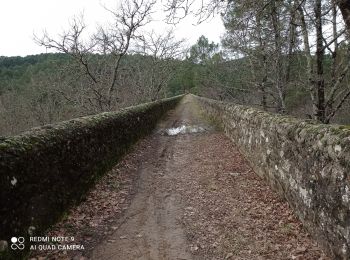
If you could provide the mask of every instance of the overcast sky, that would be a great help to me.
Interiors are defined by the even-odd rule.
[[[69,19],[84,12],[85,23],[87,24],[89,31],[93,31],[97,24],[105,24],[110,17],[101,5],[103,4],[109,7],[115,7],[118,0],[2,0],[0,3],[0,33],[1,37],[0,44],[0,56],[22,56],[47,52],[45,48],[37,46],[33,39],[33,33],[40,35],[45,28],[52,36],[61,32],[68,27]],[[192,45],[203,34],[212,41],[216,42],[220,42],[220,37],[224,32],[224,28],[222,23],[220,17],[215,17],[199,25],[194,25],[197,21],[192,17],[188,17],[175,27],[175,31],[178,38],[186,38]],[[150,23],[146,29],[151,28],[159,32],[164,31],[167,25],[161,21]],[[158,7],[159,13],[162,13],[160,7]],[[160,20],[159,14],[155,17]]]

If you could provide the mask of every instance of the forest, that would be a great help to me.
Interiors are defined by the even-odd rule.
[[[187,47],[185,40],[177,39],[172,30],[160,33],[143,31],[143,27],[152,21],[152,14],[156,1],[135,0],[122,2],[121,9],[105,11],[112,13],[114,19],[109,28],[101,27],[86,39],[85,33],[86,27],[83,17],[74,17],[65,33],[53,36],[46,32],[35,37],[35,41],[50,53],[20,57],[0,57],[0,136],[14,135],[34,127],[57,122],[77,117],[110,111],[183,93],[191,93],[219,100],[257,107],[263,110],[315,120],[322,123],[350,124],[350,87],[349,83],[350,57],[349,33],[350,23],[350,7],[348,1],[330,0],[270,0],[202,1],[202,6],[194,11],[190,1],[168,1],[165,5],[168,23],[176,24],[178,20],[191,13],[197,17],[199,23],[213,15],[221,15],[226,31],[219,43],[212,42],[202,35],[193,46]]]

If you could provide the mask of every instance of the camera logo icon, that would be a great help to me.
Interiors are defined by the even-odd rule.
[[[25,241],[24,237],[12,237],[11,240],[11,249],[14,250],[23,250],[25,248],[24,241]]]

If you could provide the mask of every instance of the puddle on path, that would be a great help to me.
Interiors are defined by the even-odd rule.
[[[181,134],[196,133],[198,133],[205,132],[207,129],[201,126],[195,125],[181,125],[181,126],[173,128],[166,129],[161,131],[164,135],[173,136]]]

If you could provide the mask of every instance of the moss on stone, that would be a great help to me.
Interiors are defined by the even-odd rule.
[[[183,96],[176,97],[128,108],[115,112],[108,112],[97,115],[83,117],[43,127],[35,128],[20,135],[6,138],[0,140],[0,200],[2,204],[0,211],[0,240],[5,240],[12,236],[28,236],[27,231],[30,226],[35,226],[37,234],[40,234],[63,215],[69,207],[79,202],[92,185],[122,157],[134,143],[152,131],[158,121],[166,111],[174,107]],[[14,177],[16,182],[10,183]]]
[[[204,98],[196,97],[208,116],[215,116],[217,121],[222,121],[226,133],[231,140],[237,140],[236,145],[245,156],[257,174],[267,180],[271,187],[280,192],[288,201],[311,234],[332,253],[335,259],[350,259],[349,235],[343,230],[350,230],[350,213],[349,209],[350,201],[345,201],[341,198],[347,197],[346,191],[350,185],[349,173],[350,169],[350,126],[320,124],[312,120],[303,120],[292,117],[279,115],[262,111],[256,109],[228,103],[219,102]],[[257,140],[255,148],[251,149],[250,143],[245,141],[246,129],[254,129]],[[283,174],[276,174],[278,169],[282,169],[287,159],[289,164],[288,171]],[[231,127],[232,124],[236,126],[233,132]],[[283,159],[279,156],[282,149]],[[270,142],[265,142],[267,137]]]

